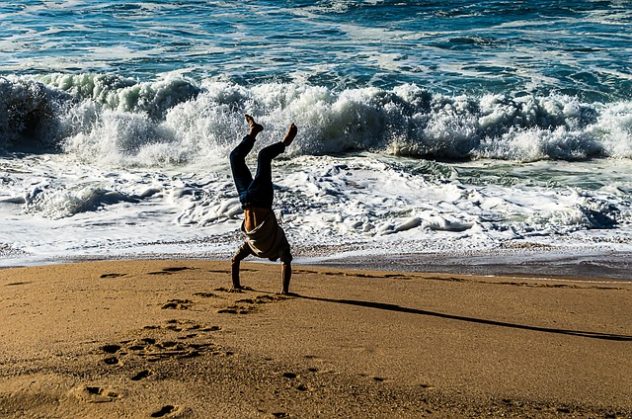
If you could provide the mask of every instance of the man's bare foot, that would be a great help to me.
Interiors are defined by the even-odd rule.
[[[249,135],[253,137],[254,138],[260,132],[264,129],[262,125],[256,123],[253,117],[247,114],[245,114],[245,118],[248,124],[249,128]]]
[[[297,133],[297,128],[296,126],[293,122],[288,129],[288,130],[283,140],[283,142],[286,147],[290,145],[294,139]]]

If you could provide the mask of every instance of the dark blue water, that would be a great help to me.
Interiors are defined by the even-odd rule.
[[[53,72],[92,72],[114,74],[147,82],[162,73],[176,71],[199,80],[208,78],[231,81],[248,86],[272,82],[300,82],[339,90],[370,86],[389,88],[406,83],[414,83],[435,93],[461,94],[508,93],[514,95],[562,93],[589,102],[627,100],[632,97],[631,40],[632,11],[628,2],[622,1],[370,1],[151,1],[122,2],[107,0],[40,1],[23,0],[0,5],[0,74],[47,74]]]

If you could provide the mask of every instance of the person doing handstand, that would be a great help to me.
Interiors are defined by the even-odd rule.
[[[238,291],[242,289],[240,281],[240,262],[249,255],[275,260],[280,259],[282,263],[282,294],[288,294],[291,275],[291,263],[292,257],[289,243],[272,210],[273,194],[273,187],[271,173],[271,162],[291,144],[297,134],[297,126],[291,124],[283,140],[264,148],[259,152],[257,162],[257,170],[254,179],[245,162],[245,158],[254,146],[257,134],[263,130],[263,126],[255,122],[254,118],[249,115],[245,115],[250,131],[230,154],[230,163],[235,184],[244,213],[244,220],[241,226],[241,230],[245,241],[233,257],[231,269],[233,290]]]

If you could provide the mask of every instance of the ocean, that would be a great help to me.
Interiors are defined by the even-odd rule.
[[[346,258],[427,268],[445,261],[458,271],[480,260],[483,265],[526,266],[549,264],[551,274],[562,258],[580,274],[627,276],[632,252],[632,12],[628,1],[347,1],[201,1],[20,0],[0,6],[0,267],[84,259],[143,257],[228,257],[240,243],[241,210],[228,165],[228,154],[246,132],[244,113],[251,113],[265,128],[248,163],[255,170],[257,149],[281,139],[291,121],[299,127],[297,139],[274,164],[275,208],[299,263],[325,263]]]

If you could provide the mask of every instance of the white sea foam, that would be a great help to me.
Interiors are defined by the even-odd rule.
[[[247,87],[208,80],[198,85],[175,74],[168,74],[152,84],[102,75],[46,76],[37,80],[13,77],[0,80],[0,133],[5,150],[56,150],[58,154],[22,155],[16,159],[1,159],[0,211],[8,221],[0,235],[0,245],[16,250],[10,254],[38,257],[123,255],[145,253],[215,252],[225,254],[235,245],[241,210],[228,167],[227,154],[245,132],[243,113],[253,113],[266,128],[258,139],[257,149],[280,138],[291,120],[299,124],[299,136],[274,168],[276,211],[299,255],[311,253],[315,247],[342,251],[371,247],[385,253],[489,249],[513,239],[550,245],[589,243],[625,247],[632,227],[632,187],[627,176],[632,155],[632,107],[631,103],[589,104],[567,96],[443,96],[413,85],[401,85],[391,90],[369,88],[337,90],[298,84],[264,84]],[[471,159],[469,163],[437,163],[419,158]],[[611,157],[592,162],[590,157]]]
[[[597,246],[625,249],[632,226],[632,188],[625,174],[631,163],[627,160],[556,164],[544,161],[514,166],[484,161],[459,165],[427,162],[364,153],[340,157],[301,156],[279,161],[274,166],[275,209],[298,256],[335,253],[369,248],[383,254],[477,251],[496,248],[508,242],[531,243],[550,246]],[[10,175],[0,189],[0,212],[6,221],[0,234],[0,241],[15,250],[7,260],[70,257],[95,257],[152,254],[225,255],[237,246],[241,209],[225,157],[222,162],[150,169],[136,169],[83,165],[62,154],[1,161]],[[477,173],[477,179],[467,173]]]
[[[230,83],[206,81],[200,85],[177,76],[165,76],[159,81],[141,83],[113,76],[84,74],[80,75],[49,75],[40,78],[41,82],[16,77],[0,79],[2,118],[0,122],[0,133],[4,147],[19,149],[23,141],[49,148],[53,144],[83,159],[130,165],[147,165],[189,162],[225,151],[239,139],[244,127],[243,112],[251,112],[266,126],[261,143],[267,143],[281,137],[288,124],[294,120],[302,127],[302,134],[290,151],[294,154],[328,154],[365,150],[404,155],[452,159],[489,158],[528,161],[543,159],[579,160],[600,156],[630,158],[632,147],[632,106],[629,102],[584,104],[575,98],[561,95],[512,97],[507,95],[459,96],[452,97],[431,93],[416,85],[402,85],[390,90],[376,88],[346,89],[339,92],[322,87],[296,84],[260,84],[248,88]]]

